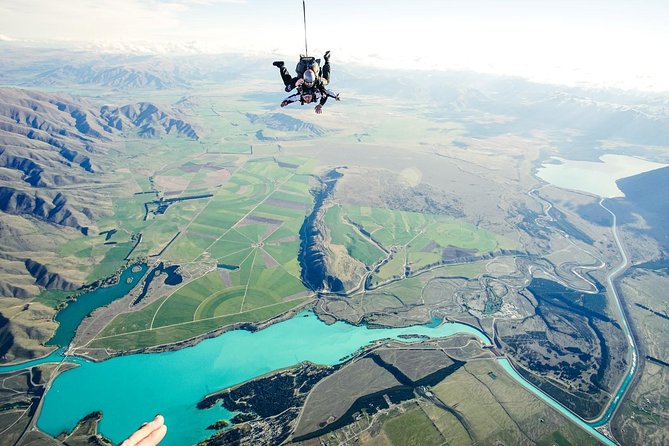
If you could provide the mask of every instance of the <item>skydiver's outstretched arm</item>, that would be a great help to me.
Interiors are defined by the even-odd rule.
[[[331,97],[335,99],[336,101],[340,101],[340,98],[339,93],[329,90],[328,91],[326,88],[324,97]]]
[[[300,101],[301,96],[300,93],[297,93],[292,95],[285,98],[281,103],[281,107],[285,107],[291,103]]]
[[[321,94],[320,105],[323,106],[326,102],[328,98],[329,97],[333,98],[338,101],[340,101],[340,99],[339,94],[327,89],[323,88],[322,90],[321,88]]]
[[[315,111],[317,114],[321,114],[323,105],[325,104],[329,96],[333,98],[337,101],[341,101],[340,100],[339,94],[327,89],[323,88],[320,91],[321,95],[321,98],[319,104],[315,107]]]

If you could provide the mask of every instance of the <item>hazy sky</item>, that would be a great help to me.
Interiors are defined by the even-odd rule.
[[[496,0],[307,0],[308,37],[310,53],[320,53],[329,48],[338,62],[359,61],[381,66],[450,69],[470,69],[486,72],[521,75],[537,80],[572,84],[583,83],[669,91],[669,59],[665,56],[669,33],[669,0]],[[179,44],[207,51],[239,50],[267,54],[268,58],[295,57],[305,49],[301,0],[73,0],[59,2],[49,0],[0,0],[0,40],[66,40],[118,46],[125,45],[164,46]]]

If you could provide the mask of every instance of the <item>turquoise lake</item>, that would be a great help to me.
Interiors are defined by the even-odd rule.
[[[568,160],[557,157],[552,157],[550,162],[544,163],[537,171],[537,176],[549,183],[562,188],[588,192],[603,197],[623,197],[624,195],[615,182],[619,179],[668,166],[665,164],[655,163],[638,158],[624,155],[604,154],[598,162]]]
[[[461,324],[452,323],[392,329],[370,329],[339,322],[327,326],[311,312],[304,312],[288,320],[254,333],[241,330],[228,332],[215,338],[204,340],[195,346],[172,352],[123,356],[98,363],[85,362],[78,367],[60,375],[47,392],[37,426],[52,436],[73,428],[79,419],[96,410],[103,411],[100,432],[115,442],[121,442],[144,421],[149,420],[158,412],[165,417],[169,432],[160,446],[180,446],[194,444],[215,432],[206,430],[207,426],[220,419],[230,418],[231,414],[219,406],[206,410],[197,410],[196,403],[206,395],[272,371],[306,361],[331,365],[340,362],[341,358],[377,340],[412,334],[434,337],[444,337],[459,333],[465,333],[489,343],[488,339],[474,328]]]
[[[75,335],[76,331],[83,319],[93,312],[97,308],[105,306],[116,300],[121,298],[128,294],[139,282],[141,278],[147,271],[149,265],[141,264],[137,264],[125,269],[121,275],[117,284],[109,287],[101,287],[85,294],[85,298],[82,298],[70,301],[66,307],[57,313],[56,321],[60,323],[54,335],[47,343],[47,345],[55,345],[65,347],[69,345]]]
[[[193,445],[213,434],[205,428],[220,419],[228,419],[233,415],[219,406],[206,410],[197,410],[196,405],[204,396],[275,370],[291,366],[304,361],[330,365],[341,362],[342,358],[375,341],[412,334],[433,337],[446,337],[458,333],[466,333],[489,344],[490,340],[478,330],[463,324],[451,323],[440,325],[438,319],[426,325],[395,329],[371,329],[339,322],[329,326],[320,321],[312,312],[306,311],[290,319],[255,333],[242,330],[231,331],[188,348],[172,352],[121,356],[97,364],[78,357],[63,357],[65,346],[45,357],[12,366],[0,366],[0,373],[24,369],[41,363],[67,361],[80,366],[60,375],[46,394],[37,426],[52,435],[71,430],[82,417],[94,411],[102,411],[104,415],[100,427],[101,433],[118,443],[133,432],[142,421],[151,419],[157,413],[164,415],[168,426],[168,435],[160,445]],[[136,272],[125,271],[117,285],[96,290],[68,305],[67,330],[60,330],[60,342],[68,344],[78,324],[96,305],[100,306],[122,297],[134,287],[147,270],[145,266]],[[592,428],[608,421],[630,381],[630,374],[601,421],[586,423],[521,377],[505,358],[499,358],[501,366],[524,387],[607,445],[615,444]],[[91,295],[96,298],[94,302],[87,300]]]

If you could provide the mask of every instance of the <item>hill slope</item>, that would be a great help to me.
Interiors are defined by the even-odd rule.
[[[174,112],[162,110],[159,106],[146,102],[115,107],[72,97],[11,88],[0,88],[0,241],[4,258],[0,259],[0,289],[5,296],[31,296],[45,288],[72,289],[84,284],[85,275],[81,270],[58,258],[53,250],[58,243],[82,235],[97,234],[96,222],[103,216],[112,213],[111,190],[118,186],[115,178],[108,171],[112,163],[111,155],[125,137],[136,135],[147,138],[170,134],[198,140],[198,135],[191,125],[178,117]]]

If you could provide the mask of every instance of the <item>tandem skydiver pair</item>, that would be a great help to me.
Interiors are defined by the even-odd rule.
[[[321,60],[310,56],[300,56],[300,60],[296,66],[296,77],[291,76],[283,61],[276,61],[272,64],[278,68],[287,93],[297,88],[297,92],[285,98],[281,103],[282,108],[294,102],[300,102],[301,105],[318,102],[314,110],[318,114],[322,113],[322,108],[328,98],[333,98],[339,102],[340,99],[338,94],[326,88],[330,80],[330,51],[327,51],[323,56],[324,63],[321,68]]]

